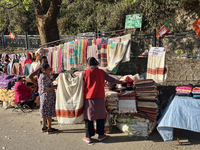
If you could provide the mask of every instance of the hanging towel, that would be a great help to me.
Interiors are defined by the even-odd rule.
[[[62,50],[59,50],[59,54],[58,65],[58,73],[61,73],[61,69],[62,61]]]
[[[52,47],[48,47],[48,56],[47,57],[48,63],[52,69],[52,55],[51,57],[52,53],[51,54],[52,50]]]
[[[101,44],[101,67],[107,67],[108,63],[107,65],[107,44]]]
[[[94,46],[88,46],[87,56],[87,60],[89,57],[93,57],[96,58],[97,45],[92,45]]]
[[[84,46],[85,40],[82,40],[81,51],[81,64],[85,63],[84,62]]]
[[[84,63],[87,64],[87,53],[88,43],[88,39],[85,39],[84,42]]]
[[[65,70],[70,70],[71,69],[70,60],[70,42],[68,42],[67,45],[67,69]]]
[[[97,45],[97,51],[96,58],[100,65],[101,63],[101,44]]]
[[[81,58],[81,50],[82,44],[82,40],[79,40],[78,43],[78,63],[80,66]]]
[[[88,46],[92,46],[92,40],[89,39],[88,42]]]
[[[162,55],[163,56],[158,56],[148,55],[147,71],[146,79],[152,79],[157,83],[163,83],[166,79],[167,75],[167,71],[165,67],[165,61],[166,51],[164,51]]]
[[[57,56],[57,51],[54,50],[53,55],[53,70],[54,74],[56,71],[56,62],[57,58],[56,60]]]
[[[71,70],[69,69],[74,68],[74,41],[71,41],[69,47],[69,64],[67,68],[67,70]]]
[[[58,69],[59,57],[59,46],[57,46],[57,56],[56,69],[56,73],[58,73]]]
[[[107,62],[109,65],[110,57],[110,44],[108,44],[107,47]]]
[[[64,70],[67,70],[67,62],[68,64],[67,57],[67,52],[68,48],[67,50],[68,43],[64,43]]]
[[[102,44],[102,38],[99,38],[94,40],[95,44],[95,45]]]
[[[114,68],[117,67],[120,62],[123,58],[127,50],[128,46],[130,42],[130,40],[126,40],[126,41],[119,43],[116,44],[111,54],[110,62],[107,68],[109,71],[113,71]],[[116,69],[114,73],[116,73],[117,70]]]
[[[83,97],[83,80],[82,73],[78,76],[74,78],[71,77],[71,74],[69,74],[61,73],[56,80],[57,80],[58,84],[56,98],[56,114],[58,121],[58,123],[65,124],[71,124],[80,123],[84,120],[83,109],[84,100]]]
[[[102,44],[108,44],[108,38],[103,37],[102,40]]]
[[[80,41],[74,41],[74,67],[75,69],[78,65],[78,42]]]
[[[131,34],[127,34],[127,35],[121,37],[121,42],[123,42],[127,40],[130,40],[130,43],[125,54],[124,59],[123,57],[122,62],[126,62],[130,61],[130,57],[131,47]]]

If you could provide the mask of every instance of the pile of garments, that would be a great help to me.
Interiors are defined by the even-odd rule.
[[[193,87],[192,85],[179,85],[181,86],[177,86],[176,89],[176,95],[179,96],[183,96],[192,97],[192,93]]]
[[[156,120],[158,113],[159,106],[158,108],[159,101],[158,97],[159,93],[156,83],[151,79],[147,79],[143,80],[140,80],[135,82],[135,91],[137,99],[137,111],[138,111],[137,115],[146,118],[148,115],[148,119],[153,122]]]
[[[118,108],[119,110],[118,104],[119,102],[118,93],[114,91],[106,91],[105,93],[106,105],[107,111],[114,113],[114,112],[117,113],[118,113]]]
[[[200,87],[194,87],[192,92],[193,94],[193,98],[198,99],[200,99]]]
[[[116,121],[117,122],[116,125],[118,129],[125,133],[129,135],[140,136],[148,137],[148,133],[149,129],[148,128],[149,120],[142,118],[140,118],[136,116],[126,116],[122,115],[124,116],[117,116]]]
[[[120,93],[119,96],[119,112],[120,114],[127,113],[137,113],[136,104],[136,95],[134,91],[124,91]]]

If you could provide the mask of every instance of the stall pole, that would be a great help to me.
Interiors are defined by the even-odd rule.
[[[163,47],[161,46],[162,44],[162,39],[163,38],[159,37],[159,47]]]
[[[153,43],[154,41],[153,46],[156,47],[156,29],[154,29],[153,38],[153,40],[154,38]]]

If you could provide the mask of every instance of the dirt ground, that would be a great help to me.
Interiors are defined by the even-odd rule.
[[[58,129],[61,131],[58,133],[49,135],[45,133],[41,133],[41,125],[39,124],[40,118],[38,110],[35,110],[31,112],[23,113],[19,110],[12,112],[13,107],[5,110],[0,103],[0,149],[13,150],[67,150],[76,150],[80,149],[83,150],[88,149],[103,150],[122,150],[127,149],[144,150],[148,149],[149,150],[195,150],[200,150],[200,133],[191,132],[191,131],[180,130],[180,138],[183,143],[182,145],[179,145],[176,139],[176,132],[174,132],[174,140],[170,142],[164,142],[159,134],[156,129],[150,135],[149,139],[142,137],[129,137],[115,128],[114,133],[108,135],[107,139],[101,142],[97,141],[97,134],[93,139],[94,145],[89,145],[85,143],[82,139],[84,135],[84,124],[72,125],[59,125],[54,117],[53,127]]]

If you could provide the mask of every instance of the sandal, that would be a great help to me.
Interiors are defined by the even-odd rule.
[[[41,131],[42,133],[47,132],[48,128],[47,126],[45,130],[43,127]]]
[[[59,132],[58,131],[58,129],[52,128],[50,129],[48,129],[47,133],[50,134]]]

